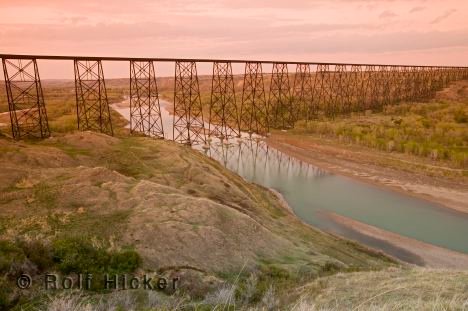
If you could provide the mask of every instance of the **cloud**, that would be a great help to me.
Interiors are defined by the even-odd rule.
[[[456,12],[458,11],[455,9],[450,9],[452,10],[448,10],[443,14],[437,17],[429,23],[434,24],[436,24],[441,22],[442,21],[446,19]]]
[[[423,6],[415,6],[417,7],[413,7],[409,12],[410,13],[415,13],[423,11],[427,8]]]
[[[344,53],[358,59],[365,59],[364,55],[373,55],[378,60],[377,55],[399,53],[400,57],[394,62],[405,62],[404,54],[414,51],[424,51],[439,63],[456,62],[449,54],[427,52],[445,48],[468,47],[468,27],[466,23],[468,10],[463,10],[466,0],[425,1],[421,0],[277,0],[132,0],[103,0],[99,2],[92,0],[67,1],[59,0],[26,0],[0,1],[0,52],[26,54],[52,54],[81,55],[204,58],[245,58],[303,60],[312,59],[317,55],[324,55],[324,61],[339,61]],[[435,29],[430,23],[436,24],[445,19],[449,19]],[[451,16],[456,11],[449,8],[458,8],[458,13]]]
[[[281,38],[277,40],[265,39],[259,39],[255,46],[245,47],[251,49],[251,52],[266,51],[275,47],[275,51],[279,53],[296,49],[298,50],[303,49],[315,53],[338,53],[344,51],[351,53],[380,53],[405,52],[421,50],[427,50],[454,47],[468,47],[468,40],[467,29],[464,30],[451,32],[447,31],[438,31],[416,32],[412,31],[385,33],[386,34],[377,33],[370,35],[357,34],[351,37],[344,34],[331,36],[320,36],[306,42],[298,42],[293,38]],[[284,44],[278,44],[281,40]]]
[[[393,18],[398,16],[397,14],[391,11],[387,10],[385,11],[383,11],[379,16],[380,19],[388,19]]]

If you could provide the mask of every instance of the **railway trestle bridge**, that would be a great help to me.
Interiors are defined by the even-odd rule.
[[[66,60],[74,63],[77,125],[78,130],[91,130],[113,135],[112,121],[104,76],[103,61],[128,62],[130,69],[130,130],[154,137],[165,138],[163,127],[156,74],[156,68],[159,63],[168,62],[174,63],[173,140],[187,144],[205,143],[209,136],[224,138],[239,137],[241,132],[265,135],[272,129],[291,129],[298,120],[310,121],[322,115],[331,117],[369,110],[380,111],[384,106],[404,102],[425,101],[452,82],[468,78],[468,67],[440,66],[423,66],[266,61],[246,60],[144,58],[60,56],[0,54],[2,63],[13,138],[18,139],[26,137],[50,137],[46,105],[39,73],[38,60]],[[199,84],[198,63],[212,63],[210,101],[203,106]],[[243,74],[234,75],[232,64],[241,64],[244,68]],[[271,66],[271,71],[263,72],[265,65]]]

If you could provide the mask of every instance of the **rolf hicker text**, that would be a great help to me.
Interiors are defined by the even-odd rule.
[[[44,289],[48,290],[61,289],[76,289],[87,290],[92,289],[95,282],[102,284],[105,289],[112,290],[140,289],[149,290],[164,290],[169,289],[176,290],[179,282],[179,277],[175,277],[170,279],[163,277],[157,277],[145,275],[140,276],[121,274],[104,274],[96,277],[92,274],[79,274],[73,277],[69,276],[63,276],[55,274],[46,274],[44,277]]]

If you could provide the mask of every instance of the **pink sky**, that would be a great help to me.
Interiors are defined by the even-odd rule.
[[[125,1],[121,0],[79,0],[75,1],[57,0],[0,0],[0,53],[75,55],[152,57],[273,59],[273,60],[369,63],[448,65],[468,65],[468,2],[464,0],[319,0],[220,0],[216,1],[144,0]],[[72,64],[43,62],[39,62],[42,78],[72,78]],[[106,77],[123,77],[128,75],[128,64],[109,64],[105,63]],[[168,66],[160,66],[160,75],[169,75],[173,70]]]

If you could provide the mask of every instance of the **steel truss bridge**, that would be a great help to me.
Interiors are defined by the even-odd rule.
[[[428,100],[451,82],[468,78],[468,67],[430,66],[292,62],[240,60],[144,58],[61,56],[16,55],[0,54],[2,62],[13,137],[19,139],[26,137],[37,137],[44,138],[50,136],[47,114],[37,60],[66,60],[74,62],[77,126],[78,130],[91,130],[113,135],[112,123],[104,76],[103,61],[128,62],[130,67],[130,132],[140,132],[150,136],[164,138],[155,66],[159,63],[170,62],[175,63],[174,92],[173,140],[186,144],[205,143],[209,135],[227,139],[240,136],[241,131],[265,135],[272,129],[291,129],[298,120],[308,121],[323,115],[331,117],[369,110],[380,111],[385,105]],[[212,63],[210,108],[203,109],[200,93],[197,63]],[[235,79],[240,76],[233,74],[232,64],[244,64],[244,74],[240,75],[242,89],[236,86]],[[271,66],[271,72],[263,72],[265,65]]]

